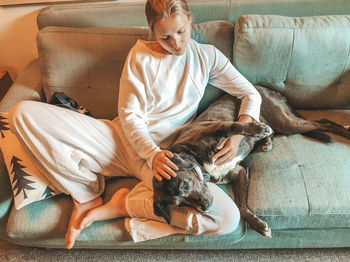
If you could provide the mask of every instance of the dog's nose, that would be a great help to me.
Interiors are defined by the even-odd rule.
[[[212,205],[213,201],[213,196],[210,194],[206,195],[208,196],[202,198],[201,201],[201,207],[203,211],[207,211]]]

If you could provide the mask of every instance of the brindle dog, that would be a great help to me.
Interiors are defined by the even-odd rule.
[[[240,211],[242,219],[246,219],[251,228],[265,236],[271,237],[271,230],[267,223],[254,215],[247,205],[247,196],[249,181],[249,175],[248,170],[239,164],[254,148],[258,143],[262,143],[262,151],[268,151],[272,149],[272,139],[274,134],[289,135],[300,133],[313,137],[324,142],[331,142],[330,136],[322,132],[332,132],[350,139],[350,132],[342,126],[325,119],[314,121],[305,120],[290,108],[286,100],[280,93],[258,86],[256,87],[262,97],[262,101],[260,122],[244,123],[235,122],[241,101],[229,95],[225,95],[215,102],[192,123],[181,130],[179,136],[175,142],[169,149],[175,156],[171,159],[179,168],[176,177],[169,180],[164,179],[160,181],[153,179],[154,197],[154,210],[155,214],[164,218],[170,224],[170,218],[169,205],[189,205],[200,211],[205,211],[210,208],[213,198],[207,187],[205,182],[209,181],[219,184],[232,183],[234,195],[234,200]],[[240,144],[237,155],[231,162],[220,166],[215,166],[211,157],[216,153],[216,148],[224,139],[237,134],[244,136]]]

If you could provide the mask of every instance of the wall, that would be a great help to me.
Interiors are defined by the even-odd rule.
[[[36,21],[37,15],[41,9],[52,4],[32,4],[28,5],[0,6],[0,71],[3,69],[7,69],[14,80],[22,70],[32,61],[38,57],[36,42],[36,36],[38,32]],[[116,2],[140,2],[140,0],[112,0],[107,3]],[[72,5],[74,3],[68,3]]]
[[[40,9],[45,7],[41,5],[37,6],[32,5],[28,6],[24,6],[4,7],[0,7],[0,16],[1,20],[0,29],[0,69],[7,69],[14,80],[20,72],[33,60],[37,58],[36,39],[37,30],[36,23],[36,18]]]

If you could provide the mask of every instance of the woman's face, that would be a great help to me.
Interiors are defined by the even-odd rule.
[[[156,40],[161,46],[164,50],[171,54],[179,56],[184,54],[190,39],[191,33],[191,18],[183,14],[178,14],[164,19],[159,22],[155,23],[153,27],[153,32]]]

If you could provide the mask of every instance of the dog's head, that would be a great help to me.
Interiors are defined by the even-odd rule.
[[[206,211],[212,206],[213,197],[204,181],[203,174],[195,160],[191,156],[184,154],[174,154],[175,155],[171,159],[179,168],[176,173],[176,177],[171,178],[170,180],[164,179],[160,181],[153,177],[154,201],[154,213],[158,216],[163,217],[170,224],[170,220],[169,205],[175,205],[180,206],[185,205],[190,206],[200,211]]]

